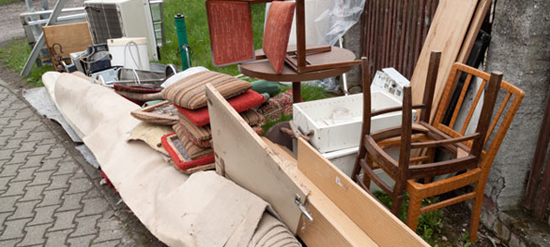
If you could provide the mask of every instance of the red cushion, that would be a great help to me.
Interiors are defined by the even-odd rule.
[[[269,61],[272,65],[276,73],[282,73],[292,24],[294,14],[295,4],[294,2],[289,2],[273,1],[270,5],[265,26],[263,42],[263,50]]]
[[[254,59],[254,49],[251,12],[249,3],[245,2],[229,1],[206,1],[206,6],[212,52],[212,61],[215,66],[222,66]]]
[[[178,155],[176,150],[173,150],[171,146],[170,146],[167,139],[173,135],[177,135],[175,133],[171,133],[163,136],[162,135],[161,142],[163,146],[169,154],[171,158],[174,162],[177,168],[182,171],[187,171],[185,170],[203,165],[214,163],[215,159],[214,154],[207,155],[194,160],[181,160]]]
[[[265,101],[265,97],[262,95],[252,90],[248,90],[248,91],[238,96],[228,99],[228,103],[239,113],[247,110],[255,106],[259,105]],[[190,120],[196,125],[200,127],[210,123],[208,108],[204,107],[196,110],[191,110],[177,106],[176,107],[179,112],[186,116]]]

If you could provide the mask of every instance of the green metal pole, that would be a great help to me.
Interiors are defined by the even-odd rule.
[[[178,40],[179,48],[180,55],[182,63],[182,70],[185,70],[192,66],[191,63],[190,51],[185,21],[185,16],[181,15],[182,14],[177,14],[175,17],[175,22]]]

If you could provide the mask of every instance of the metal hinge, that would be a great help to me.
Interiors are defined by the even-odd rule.
[[[304,215],[310,222],[314,222],[312,221],[314,220],[311,214],[307,211],[306,207],[302,204],[301,199],[301,198],[297,193],[294,201],[297,206],[298,206],[300,210]]]

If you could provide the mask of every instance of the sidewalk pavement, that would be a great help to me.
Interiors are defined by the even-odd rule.
[[[153,236],[148,231],[122,203],[116,204],[120,197],[109,188],[99,185],[100,173],[85,162],[83,157],[74,149],[74,145],[59,128],[40,115],[0,79],[0,246],[160,246],[164,245]]]

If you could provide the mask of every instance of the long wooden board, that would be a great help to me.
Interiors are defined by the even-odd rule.
[[[87,22],[83,22],[81,23],[77,23],[60,25],[50,26],[43,27],[43,30],[47,46],[50,52],[50,56],[55,69],[57,65],[53,58],[54,54],[52,49],[53,43],[59,43],[62,47],[63,53],[60,53],[59,49],[60,48],[56,47],[56,52],[63,57],[69,57],[70,53],[82,51],[86,50],[88,46],[93,44]]]
[[[422,103],[423,96],[431,51],[442,51],[441,62],[439,68],[439,73],[437,78],[431,117],[433,119],[440,100],[449,74],[453,64],[456,60],[464,40],[475,10],[477,6],[478,0],[441,0],[439,4],[432,23],[421,52],[411,80],[411,84],[413,97],[413,104],[418,104]]]
[[[419,237],[402,222],[392,214],[374,198],[362,189],[329,161],[323,157],[303,139],[299,139],[298,144],[298,169],[312,182],[341,210],[360,228],[366,233],[380,246],[429,246],[426,242]]]
[[[301,172],[297,168],[297,160],[286,152],[289,150],[284,150],[281,146],[274,144],[265,138],[263,138],[267,145],[274,149],[275,152],[287,162],[286,166],[289,166],[292,174],[291,178],[297,183],[302,184],[311,191],[308,197],[307,209],[314,219],[312,222],[303,215],[300,221],[300,228],[297,234],[308,246],[375,246],[379,246],[345,214],[316,186]]]
[[[457,62],[466,63],[471,52],[473,48],[479,32],[482,26],[484,20],[492,4],[492,0],[480,0],[477,9],[469,27],[467,35],[465,39],[458,57]]]
[[[301,212],[295,202],[296,194],[300,197],[301,203],[305,203],[309,192],[305,187],[295,184],[290,178],[286,169],[282,169],[279,164],[283,162],[261,139],[219,93],[212,85],[208,84],[206,88],[214,149],[217,164],[222,166],[225,176],[241,186],[259,196],[271,204],[275,210],[292,232],[297,233]]]

